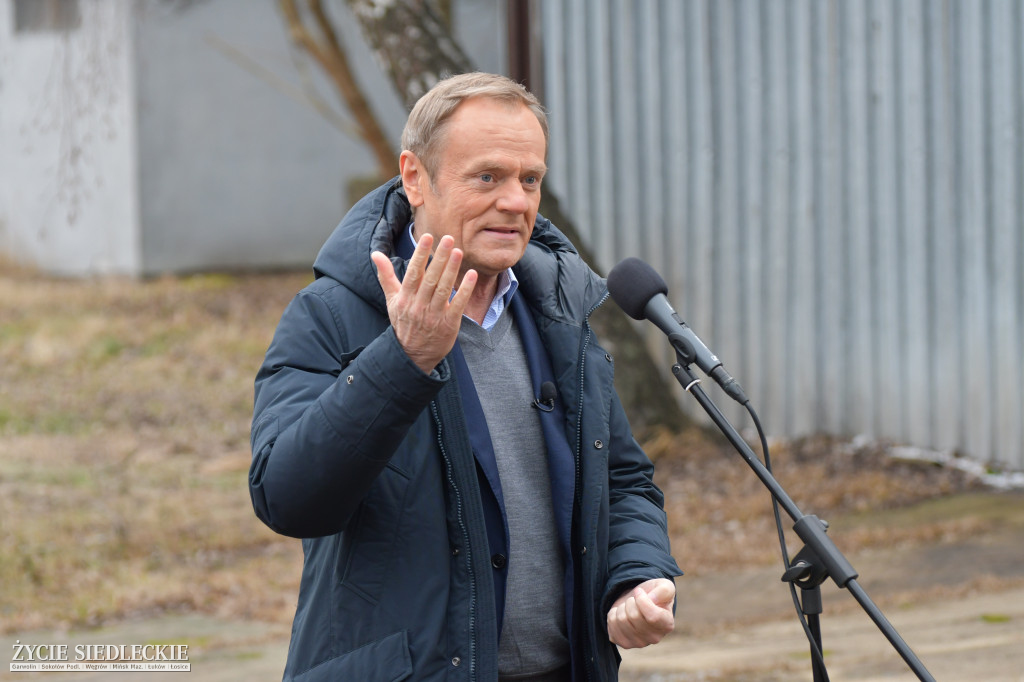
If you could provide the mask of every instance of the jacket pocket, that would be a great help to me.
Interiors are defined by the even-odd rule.
[[[413,670],[406,631],[400,631],[319,664],[311,669],[293,678],[293,682],[339,682],[343,681],[378,682],[398,682],[409,678],[412,674]]]
[[[406,506],[406,498],[411,487],[409,476],[396,466],[389,462],[374,482],[357,511],[353,521],[342,534],[339,550],[340,584],[373,604],[378,604],[385,590],[389,576],[397,562],[392,557],[402,542],[401,525]]]

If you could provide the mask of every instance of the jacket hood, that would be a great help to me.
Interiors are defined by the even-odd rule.
[[[326,241],[314,262],[314,276],[334,279],[385,313],[386,303],[370,257],[371,251],[380,251],[390,257],[399,278],[404,277],[407,261],[396,255],[395,244],[412,220],[412,212],[399,176],[368,194],[352,207]],[[530,241],[522,259],[513,268],[523,293],[538,312],[557,320],[579,324],[608,296],[605,281],[582,260],[574,246],[549,220],[538,214]]]
[[[316,278],[328,277],[339,282],[382,311],[386,311],[385,298],[380,286],[369,254],[377,250],[390,256],[399,278],[404,277],[405,261],[395,255],[395,239],[412,219],[412,212],[398,176],[391,181],[367,194],[351,208],[326,241],[315,259],[313,267]]]

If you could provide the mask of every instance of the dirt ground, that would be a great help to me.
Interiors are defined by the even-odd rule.
[[[1022,682],[1024,675],[1024,497],[1021,493],[965,497],[958,513],[980,513],[994,501],[1007,514],[987,532],[950,542],[936,541],[886,549],[869,549],[848,556],[860,574],[859,583],[936,680]],[[625,653],[622,679],[628,682],[753,681],[812,680],[807,641],[798,623],[791,598],[780,582],[781,568],[759,567],[679,580],[678,632],[657,646]],[[828,581],[822,587],[824,610],[821,621],[827,668],[832,681],[914,680],[918,679],[849,592]],[[842,530],[833,526],[837,544],[842,545]]]
[[[1024,492],[969,492],[902,510],[889,520],[897,525],[923,514],[933,518],[948,515],[988,519],[987,532],[950,541],[944,538],[885,549],[867,549],[847,556],[860,574],[858,581],[937,681],[1024,682]],[[811,680],[809,652],[788,591],[780,581],[780,568],[762,566],[730,568],[678,580],[677,631],[657,646],[623,653],[622,682],[778,682]],[[191,671],[187,679],[206,682],[279,679],[287,652],[287,623],[228,619],[192,614],[131,621],[83,631],[39,631],[17,634],[21,641],[76,643],[170,642],[190,644]],[[828,582],[822,586],[824,609],[821,622],[829,676],[835,682],[901,681],[918,679],[849,593]],[[125,682],[126,673],[77,673],[74,678],[94,682]],[[47,673],[12,673],[0,669],[0,679],[26,679]],[[838,544],[842,545],[842,519],[832,527]],[[14,636],[0,643],[9,652]]]
[[[101,644],[165,643],[190,645],[191,681],[280,680],[301,563],[299,543],[275,535],[254,518],[246,489],[253,376],[281,311],[309,275],[210,275],[131,282],[115,280],[66,281],[0,264],[0,647],[10,662],[16,643]],[[829,520],[831,536],[859,571],[861,584],[938,680],[1024,680],[1024,491],[999,492],[959,467],[906,459],[906,450],[867,440],[812,437],[772,446],[776,475],[803,510]],[[809,658],[782,573],[767,493],[734,452],[704,432],[649,434],[643,445],[656,463],[656,480],[664,491],[674,553],[687,574],[678,581],[677,632],[655,647],[625,654],[621,678],[627,682],[811,680]],[[901,680],[915,678],[849,594],[826,582],[822,625],[826,658],[832,680]],[[74,673],[74,679],[125,682],[131,673]],[[0,679],[24,679],[52,673],[11,673],[0,657]],[[800,548],[789,533],[790,554]]]

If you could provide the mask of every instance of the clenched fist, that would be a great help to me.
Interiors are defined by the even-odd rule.
[[[662,578],[649,580],[624,593],[614,603],[608,613],[607,622],[610,641],[623,648],[638,648],[657,643],[674,629],[673,606],[676,592],[674,583],[670,580]]]

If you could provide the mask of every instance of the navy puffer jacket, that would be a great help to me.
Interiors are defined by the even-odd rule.
[[[392,681],[497,680],[497,625],[489,551],[478,478],[454,373],[447,359],[427,376],[406,356],[389,324],[384,297],[369,256],[374,249],[394,255],[394,240],[404,234],[411,219],[409,205],[397,179],[366,196],[342,219],[313,264],[317,279],[296,296],[283,315],[256,379],[249,488],[256,515],[276,532],[303,539],[305,560],[284,680]],[[613,387],[613,362],[592,336],[587,317],[607,296],[604,281],[589,269],[565,237],[540,216],[525,255],[514,269],[551,360],[559,395],[566,406],[566,435],[575,452],[577,481],[571,534],[578,629],[572,645],[577,679],[616,680],[619,657],[605,630],[607,607],[624,588],[643,580],[681,574],[669,551],[662,494],[652,482],[653,466],[634,440]],[[399,278],[407,263],[392,256]]]

